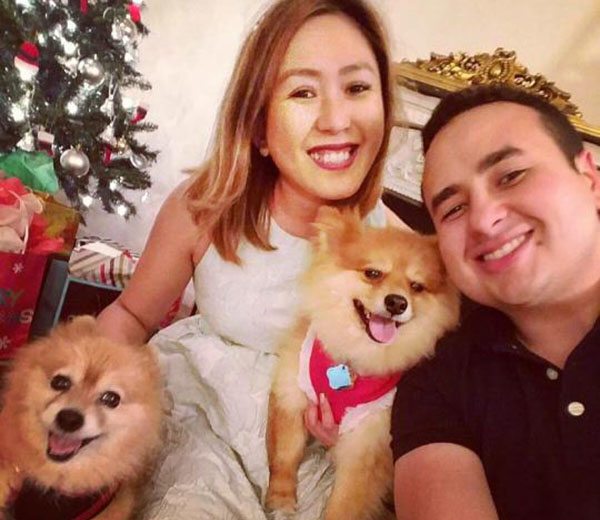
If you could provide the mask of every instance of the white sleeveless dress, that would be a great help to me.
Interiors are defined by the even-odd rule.
[[[239,255],[242,261],[240,266],[224,261],[211,245],[193,273],[199,314],[178,322],[154,336],[150,342],[158,349],[168,389],[174,401],[164,459],[154,479],[144,518],[167,520],[264,520],[269,518],[263,507],[268,480],[268,468],[265,439],[268,398],[278,339],[294,322],[297,306],[297,279],[307,266],[311,245],[305,240],[289,235],[272,220],[270,240],[276,251],[262,251],[245,242],[240,245]],[[297,519],[314,520],[320,518],[332,483],[333,472],[323,447],[313,441],[299,470],[298,509]],[[385,226],[384,204],[380,203],[367,217],[368,223],[375,226]]]

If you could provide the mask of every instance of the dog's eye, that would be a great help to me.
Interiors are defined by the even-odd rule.
[[[365,269],[364,273],[367,279],[374,280],[379,279],[381,278],[383,274],[380,270],[374,269]]]
[[[67,376],[59,375],[55,375],[51,380],[50,384],[51,388],[57,391],[65,391],[70,388],[72,384],[71,380]]]
[[[418,282],[413,281],[410,285],[411,288],[414,292],[419,293],[425,290],[425,286],[422,284]]]
[[[110,408],[116,408],[120,403],[120,397],[117,393],[110,391],[106,391],[108,392],[103,393],[100,398],[100,402],[104,405]]]

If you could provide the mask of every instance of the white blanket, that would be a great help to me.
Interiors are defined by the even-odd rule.
[[[234,519],[239,520],[266,520],[269,516],[262,507],[268,481],[268,470],[265,436],[270,375],[276,359],[275,355],[226,342],[210,332],[198,315],[175,324],[153,338],[152,343],[158,349],[168,389],[175,403],[169,422],[169,433],[163,461],[154,479],[144,518],[168,520]],[[299,472],[298,509],[297,520],[314,520],[320,518],[333,481],[333,472],[323,447],[314,442],[309,447]]]

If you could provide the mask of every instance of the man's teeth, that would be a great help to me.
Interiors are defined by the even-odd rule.
[[[501,247],[491,253],[483,255],[483,260],[486,261],[497,260],[511,253],[525,241],[526,237],[525,235],[521,235],[508,242]]]
[[[317,162],[334,165],[341,164],[347,162],[350,158],[351,154],[351,150],[343,150],[345,151],[328,152],[311,152],[310,154],[311,158]]]

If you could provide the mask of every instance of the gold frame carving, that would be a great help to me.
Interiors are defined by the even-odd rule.
[[[456,91],[471,85],[500,83],[518,87],[543,97],[562,111],[582,135],[583,139],[596,144],[600,144],[600,127],[592,125],[584,120],[579,109],[570,99],[571,95],[560,89],[553,83],[540,74],[533,74],[524,66],[517,61],[515,52],[498,47],[493,54],[481,53],[470,56],[463,52],[451,53],[447,56],[431,53],[430,60],[404,61],[392,65],[397,84],[430,96],[443,97],[446,93]]]

